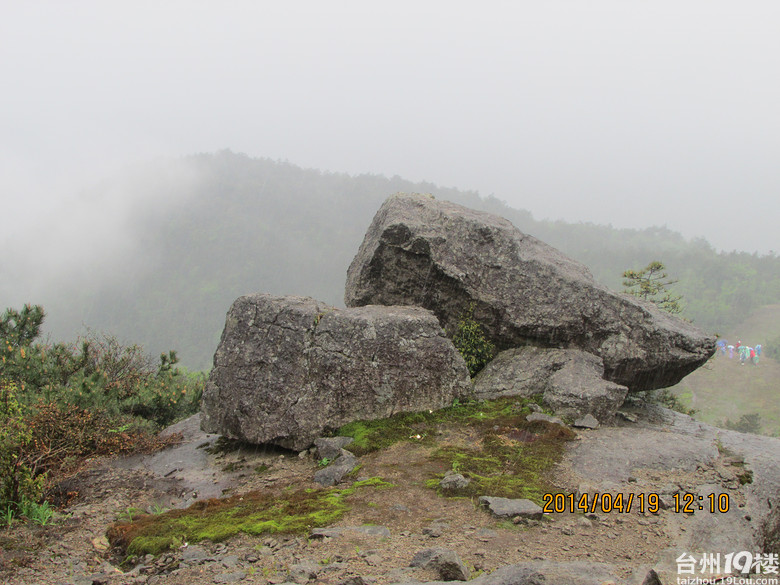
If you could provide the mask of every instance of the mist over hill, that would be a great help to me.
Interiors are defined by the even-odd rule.
[[[0,292],[5,306],[17,306],[25,302],[42,304],[48,313],[46,328],[56,339],[72,339],[86,327],[115,334],[123,341],[143,344],[152,354],[176,348],[184,364],[193,369],[209,368],[231,302],[240,295],[255,292],[307,295],[342,307],[345,273],[375,212],[387,196],[397,192],[420,192],[506,217],[520,229],[543,240],[588,265],[598,280],[615,289],[621,289],[621,273],[628,268],[640,268],[655,258],[665,263],[671,276],[680,280],[674,291],[685,296],[686,316],[708,331],[726,330],[761,305],[780,302],[780,260],[775,254],[717,253],[704,239],[690,241],[664,227],[630,230],[592,224],[536,221],[529,212],[511,208],[495,197],[482,198],[477,193],[376,175],[352,175],[300,168],[292,164],[223,151],[137,167],[128,174],[109,180],[81,194],[91,212],[74,225],[44,228],[39,235],[46,246],[17,241],[3,242],[8,263]],[[68,236],[74,229],[80,237]]]

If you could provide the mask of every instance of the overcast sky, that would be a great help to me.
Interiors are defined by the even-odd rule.
[[[665,225],[688,236],[703,236],[718,248],[765,252],[780,249],[780,1],[695,0],[459,1],[169,1],[0,1],[0,188],[6,236],[25,224],[21,211],[61,215],[61,205],[75,192],[127,163],[160,155],[175,156],[226,149],[330,171],[392,175],[491,194],[540,218],[593,222],[623,227]]]

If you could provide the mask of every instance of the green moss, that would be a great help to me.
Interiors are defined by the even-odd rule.
[[[427,428],[431,423],[431,413],[427,412],[418,413],[403,413],[384,419],[369,421],[356,421],[339,428],[336,435],[353,437],[354,441],[345,448],[357,455],[361,455],[391,446],[397,442],[409,439],[421,434],[421,430]]]
[[[523,417],[531,412],[529,404],[536,400],[512,397],[491,401],[472,401],[461,403],[457,401],[450,407],[434,411],[425,411],[413,413],[400,413],[384,419],[353,422],[343,426],[336,431],[336,435],[352,437],[355,441],[345,448],[357,455],[361,455],[391,446],[399,441],[412,441],[424,444],[432,444],[432,436],[441,425],[456,424],[480,427],[486,425],[490,426]]]
[[[167,550],[171,549],[180,539],[170,536],[140,536],[135,539],[127,549],[129,555],[139,556],[147,554],[152,554],[156,556]]]
[[[157,515],[144,515],[128,522],[119,522],[109,527],[108,536],[113,545],[125,550],[130,555],[159,554],[179,543],[193,543],[208,539],[214,542],[222,541],[240,532],[255,535],[273,533],[305,533],[313,528],[331,524],[340,518],[349,508],[346,498],[361,488],[372,487],[376,489],[392,487],[378,477],[355,483],[349,488],[343,489],[285,491],[282,495],[275,496],[267,492],[255,492],[223,499],[212,499],[194,504],[185,510],[173,510]]]
[[[493,425],[489,431],[484,432],[480,441],[470,445],[451,445],[440,447],[433,452],[432,457],[444,461],[454,470],[471,480],[468,486],[455,492],[448,492],[447,495],[464,496],[477,496],[486,495],[513,498],[526,498],[538,503],[542,502],[542,494],[553,489],[546,479],[547,472],[561,459],[566,442],[575,436],[572,432],[560,426],[542,422],[529,423],[519,417],[514,420],[507,420],[505,426]],[[438,490],[438,481],[425,483]]]
[[[543,493],[553,488],[545,480],[546,472],[561,459],[566,442],[575,436],[571,431],[560,426],[543,422],[528,423],[524,418],[531,412],[530,403],[539,403],[539,396],[528,399],[510,397],[492,401],[457,403],[442,410],[399,414],[385,419],[353,422],[339,429],[337,434],[352,437],[355,441],[346,448],[360,455],[388,447],[399,441],[411,441],[434,446],[434,438],[442,428],[469,430],[468,443],[463,445],[445,445],[435,448],[431,457],[446,462],[448,466],[472,480],[468,487],[447,495],[464,496],[488,495],[506,497],[526,498],[539,502]],[[426,486],[438,488],[438,479],[426,481]]]

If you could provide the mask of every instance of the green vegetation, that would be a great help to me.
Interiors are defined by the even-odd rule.
[[[360,455],[391,446],[400,441],[420,443],[432,447],[431,458],[445,462],[448,467],[472,480],[468,487],[454,494],[458,496],[490,495],[503,497],[526,498],[541,502],[541,494],[551,489],[546,480],[546,473],[562,456],[565,443],[574,437],[571,431],[563,427],[542,421],[530,423],[524,419],[532,412],[530,405],[532,400],[514,397],[490,401],[456,404],[440,411],[401,414],[385,419],[350,423],[337,431],[337,435],[350,436],[356,440],[345,448]],[[456,438],[441,445],[438,438],[443,431],[448,435],[456,434]],[[438,487],[438,478],[429,481],[429,487]]]
[[[16,388],[14,384],[0,380],[0,514],[0,522],[10,524],[15,516],[22,515],[23,511],[29,510],[29,503],[38,501],[41,497],[44,477],[35,477],[28,454],[31,450],[33,435],[31,428],[23,413],[21,406],[16,399]]]
[[[464,358],[472,379],[480,371],[493,359],[495,352],[495,347],[485,336],[481,326],[473,317],[474,307],[473,302],[466,311],[460,315],[456,331],[452,339],[455,346]]]
[[[759,434],[761,429],[760,414],[758,413],[753,413],[749,414],[742,414],[738,421],[734,422],[727,418],[722,424],[723,428],[734,430],[745,433]]]
[[[664,263],[654,260],[641,270],[627,270],[622,273],[624,289],[630,294],[652,302],[669,313],[676,314],[683,312],[680,302],[682,296],[671,294],[668,288],[679,281],[669,279]]]
[[[765,357],[778,361],[780,361],[780,336],[773,338],[766,341],[765,345],[763,345],[763,352]]]
[[[503,417],[511,417],[530,414],[532,410],[527,406],[533,401],[525,399],[511,398],[492,401],[470,401],[462,403],[457,401],[450,407],[435,411],[431,410],[413,413],[400,413],[384,419],[357,421],[344,425],[335,432],[336,435],[352,437],[355,441],[344,447],[358,456],[391,446],[400,441],[407,441],[428,444],[433,444],[432,437],[440,425],[451,424],[462,426],[470,426],[488,421],[493,421]]]
[[[113,337],[91,334],[72,344],[61,343],[51,344],[38,341],[45,314],[42,307],[27,305],[20,310],[7,309],[0,319],[0,503],[0,521],[7,523],[15,517],[23,517],[40,524],[48,522],[52,511],[42,498],[48,480],[76,468],[81,461],[90,456],[153,450],[174,439],[161,440],[156,437],[156,430],[198,410],[204,379],[178,370],[174,351],[162,355],[156,368],[139,346],[123,346]]]
[[[276,494],[266,490],[253,492],[222,499],[214,499],[198,502],[184,510],[172,510],[158,514],[144,514],[122,519],[108,529],[108,538],[112,545],[118,547],[130,556],[157,555],[171,548],[208,539],[214,542],[222,541],[241,532],[252,535],[276,533],[307,533],[313,528],[332,524],[350,509],[348,498],[359,489],[371,487],[378,489],[388,488],[393,486],[377,477],[353,483],[351,487],[343,489],[289,490]]]
[[[575,436],[572,431],[562,426],[541,421],[530,423],[518,418],[503,419],[503,424],[483,428],[481,440],[473,446],[453,445],[439,447],[432,454],[433,458],[445,461],[453,470],[471,480],[468,486],[458,491],[456,495],[474,497],[484,495],[512,498],[526,498],[538,503],[542,502],[542,494],[553,491],[553,487],[546,478],[546,474],[562,457],[564,445]],[[438,480],[431,486],[438,487]]]

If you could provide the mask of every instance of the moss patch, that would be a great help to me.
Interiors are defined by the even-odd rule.
[[[576,436],[570,429],[543,421],[527,422],[522,411],[500,415],[481,422],[468,437],[469,441],[462,441],[438,447],[432,454],[433,458],[443,461],[454,471],[471,480],[469,486],[445,495],[472,497],[484,495],[513,498],[525,498],[540,503],[544,493],[554,491],[548,479],[549,472],[562,458],[566,443]],[[429,486],[436,488],[444,496],[437,483],[430,482]]]
[[[352,437],[355,441],[345,448],[359,456],[388,447],[400,441],[412,441],[425,444],[434,444],[433,437],[444,426],[452,425],[473,427],[478,428],[524,417],[532,412],[529,405],[536,400],[513,397],[491,401],[473,401],[462,403],[457,402],[450,407],[435,411],[425,411],[413,413],[400,413],[385,419],[352,422],[338,429],[335,435]]]
[[[338,434],[353,437],[355,441],[346,448],[359,455],[386,448],[399,441],[409,441],[429,445],[432,449],[432,458],[443,462],[453,470],[472,480],[468,487],[451,493],[439,491],[440,495],[467,497],[485,495],[515,498],[528,498],[538,503],[542,501],[542,494],[553,489],[547,479],[549,470],[562,458],[566,443],[576,435],[566,427],[541,421],[529,423],[525,417],[532,412],[530,405],[537,400],[511,397],[491,401],[469,402],[433,412],[403,413],[385,419],[350,423],[338,430]],[[438,490],[438,479],[429,479],[424,485]]]
[[[169,511],[159,515],[144,515],[127,522],[117,522],[110,527],[107,533],[110,542],[129,556],[138,556],[148,554],[157,555],[171,548],[208,539],[214,542],[222,541],[241,532],[248,534],[285,533],[305,533],[313,528],[328,525],[338,520],[350,508],[346,498],[360,488],[367,487],[384,488],[392,486],[378,477],[355,483],[348,489],[314,489],[287,491],[280,495],[257,491],[222,499],[211,499],[196,503],[186,509]]]
[[[542,494],[554,490],[547,478],[548,472],[562,457],[566,442],[574,438],[574,433],[568,429],[542,421],[529,423],[523,420],[511,425],[498,425],[485,432],[478,441],[471,445],[462,444],[442,446],[433,452],[432,457],[444,461],[455,471],[472,481],[467,487],[446,495],[469,496],[486,495],[513,498],[526,498],[538,503],[542,502]],[[438,481],[427,484],[438,489]]]

